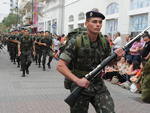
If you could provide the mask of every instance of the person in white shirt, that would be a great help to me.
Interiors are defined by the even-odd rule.
[[[115,38],[113,42],[113,50],[118,49],[116,48],[121,48],[122,46],[122,40],[120,34],[120,32],[118,32],[115,34]]]

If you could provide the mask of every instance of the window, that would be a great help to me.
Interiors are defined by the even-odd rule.
[[[69,22],[70,22],[74,21],[74,17],[75,16],[71,15],[69,17]]]
[[[111,3],[111,4],[107,6],[106,13],[108,15],[114,14],[119,12],[119,7],[118,9],[119,5],[116,3]]]
[[[72,24],[73,25],[68,25],[68,31],[70,32],[74,29],[74,25]]]
[[[118,26],[118,19],[109,19],[111,20],[106,20],[106,34],[111,34],[111,35],[117,32]]]
[[[78,24],[79,29],[80,27],[84,27],[84,23],[79,23],[81,24]]]
[[[44,31],[44,22],[42,22],[38,24],[38,31]]]
[[[57,34],[57,19],[53,19],[52,22],[52,32],[53,34]]]
[[[141,31],[147,27],[148,23],[148,14],[140,14],[142,15],[138,15],[132,16],[130,18],[130,31],[132,32],[136,32]]]
[[[136,9],[147,7],[149,7],[150,5],[150,0],[131,0],[130,7],[131,10]]]
[[[51,31],[51,21],[48,21],[48,31],[52,32]]]
[[[85,16],[83,12],[79,14],[78,19],[79,20],[84,20],[85,18]]]

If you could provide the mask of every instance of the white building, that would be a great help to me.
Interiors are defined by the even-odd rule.
[[[98,8],[100,12],[102,12],[106,17],[105,21],[103,22],[102,33],[105,34],[110,33],[112,34],[116,32],[117,31],[121,32],[123,34],[127,34],[132,32],[135,33],[140,31],[147,27],[149,24],[150,26],[150,0],[87,0],[65,0],[64,8],[65,12],[64,25],[64,33],[66,34],[73,29],[83,25],[83,24],[85,20],[85,13],[90,10],[94,8]]]
[[[32,20],[32,0],[20,0],[18,1],[19,9],[19,14],[22,18],[23,25],[30,24],[30,23]]]
[[[42,15],[40,16],[38,16],[38,31],[43,31],[47,30],[53,33],[54,34],[61,34],[63,33],[62,29],[63,31],[64,23],[63,25],[64,19],[63,21],[64,17],[63,19],[64,13],[64,7],[63,9],[64,4],[64,0],[46,0],[44,4],[43,5],[41,12]]]
[[[109,34],[107,33],[113,34],[118,31],[122,33],[120,34],[125,34],[136,33],[141,31],[149,25],[150,25],[150,0],[39,0],[40,2],[42,1],[44,2],[38,4],[39,6],[38,27],[38,31],[43,31],[47,30],[53,33],[60,34],[64,33],[65,35],[73,29],[82,26],[84,26],[85,18],[85,13],[90,10],[94,8],[98,8],[100,12],[102,12],[106,17],[105,21],[104,19],[102,30],[101,30],[103,34]],[[25,10],[25,14],[24,19],[30,17],[31,19],[31,11],[27,11],[30,9],[28,8],[30,5],[32,0],[19,0],[24,8]]]

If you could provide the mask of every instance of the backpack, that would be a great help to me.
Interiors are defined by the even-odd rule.
[[[74,40],[75,38],[77,43],[76,46],[80,48],[81,47],[82,39],[81,37],[83,37],[81,36],[87,33],[87,29],[84,27],[79,27],[81,28],[77,28],[73,30],[69,33],[68,32],[66,44],[60,47],[59,51],[60,50],[59,54],[60,53],[59,55],[63,52],[66,46],[69,41],[69,40],[73,38]],[[108,44],[107,46],[108,43],[102,34],[100,34],[101,39],[100,37],[100,39],[103,49],[107,49]],[[85,46],[89,47],[90,45],[90,43],[88,39],[87,41],[84,37],[83,40],[83,42]]]

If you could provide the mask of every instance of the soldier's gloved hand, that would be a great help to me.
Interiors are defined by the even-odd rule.
[[[88,88],[88,87],[90,83],[87,79],[83,77],[84,78],[79,78],[76,82],[77,85],[81,87]]]
[[[114,51],[117,55],[118,57],[122,57],[125,53],[125,51],[121,48],[119,48]]]

